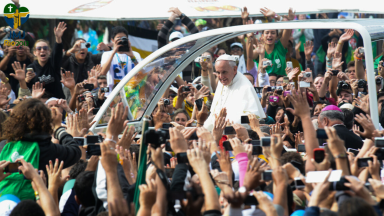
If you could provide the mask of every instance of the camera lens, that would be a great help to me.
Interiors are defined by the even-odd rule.
[[[376,84],[379,85],[382,83],[382,79],[381,78],[377,78],[376,80]]]
[[[168,99],[164,99],[163,101],[165,106],[171,105],[170,104],[170,100]]]

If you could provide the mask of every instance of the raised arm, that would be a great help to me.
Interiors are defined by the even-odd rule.
[[[247,36],[246,48],[247,58],[246,63],[247,71],[251,71],[255,66],[254,62],[253,61],[253,47],[255,38],[254,37],[253,33],[248,33]],[[250,23],[252,23],[251,19],[250,21],[249,19]],[[257,79],[257,77],[253,77],[256,79]]]
[[[280,40],[282,45],[283,45],[284,48],[287,48],[289,43],[289,40],[292,34],[292,30],[290,29],[284,29],[283,32],[282,36]],[[294,13],[292,8],[290,8],[288,12],[288,14],[287,18],[289,21],[293,20],[295,16],[295,11]]]
[[[355,68],[357,79],[365,79],[365,71],[362,59],[365,57],[364,53],[359,53],[360,48],[361,49],[365,49],[363,47],[359,47],[354,51],[355,67]]]

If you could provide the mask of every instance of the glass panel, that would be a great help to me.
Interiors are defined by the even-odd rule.
[[[172,73],[175,70],[176,66],[182,62],[183,56],[189,56],[185,54],[197,43],[193,41],[174,48],[160,56],[152,62],[147,65],[127,82],[123,89],[121,89],[120,94],[116,96],[106,112],[98,123],[99,125],[108,123],[110,116],[111,108],[115,107],[117,103],[123,102],[124,106],[129,106],[129,114],[128,119],[132,121],[140,119],[153,98],[161,87],[163,83]]]

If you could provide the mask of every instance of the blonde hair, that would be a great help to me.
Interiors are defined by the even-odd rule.
[[[32,51],[33,55],[36,50],[37,43],[42,42],[46,43],[48,47],[48,50],[51,51],[51,48],[49,44],[49,41],[48,41],[44,39],[38,39],[34,44]],[[37,60],[37,56],[36,57],[35,55],[34,60]]]

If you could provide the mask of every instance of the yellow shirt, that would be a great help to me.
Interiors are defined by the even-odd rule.
[[[190,118],[192,118],[192,114],[194,106],[193,105],[189,105],[186,100],[185,98],[184,103],[184,108],[187,112]],[[173,106],[176,107],[176,103],[177,103],[178,96],[176,96],[173,100]],[[208,99],[206,96],[204,99],[205,104],[208,100]]]

